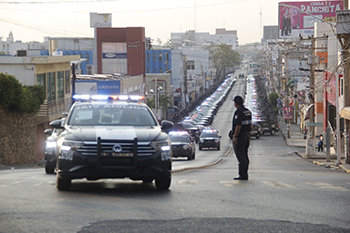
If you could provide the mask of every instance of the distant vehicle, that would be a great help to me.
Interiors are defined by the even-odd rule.
[[[256,123],[254,123],[252,124],[251,133],[251,137],[256,137],[256,139],[259,139],[262,135],[263,134],[262,129],[260,125]]]
[[[171,145],[172,155],[174,158],[181,157],[187,157],[188,160],[192,160],[195,159],[195,145],[194,140],[191,136],[187,131],[172,131],[168,134],[171,141]]]
[[[45,172],[48,174],[54,174],[56,166],[57,161],[58,153],[57,143],[56,142],[58,137],[63,130],[61,129],[56,128],[54,129],[45,129],[44,134],[48,136],[48,137],[45,142]],[[62,121],[60,120],[55,120],[60,123]]]
[[[275,135],[275,134],[279,129],[277,124],[273,122],[265,121],[261,121],[257,123],[261,126],[262,130],[262,135],[267,134],[265,133],[269,133],[271,135]]]
[[[202,150],[202,148],[215,148],[218,150],[220,150],[220,140],[221,136],[219,136],[218,131],[214,129],[203,129],[199,140],[199,150]]]
[[[244,78],[244,76],[245,78],[244,73],[240,73],[239,76],[239,78]]]

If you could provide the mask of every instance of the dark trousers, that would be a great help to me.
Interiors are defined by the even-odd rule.
[[[238,144],[233,143],[233,147],[238,161],[239,163],[239,177],[246,178],[248,178],[248,169],[249,165],[248,150],[250,143],[250,131],[249,133],[245,132],[241,132],[237,138]]]

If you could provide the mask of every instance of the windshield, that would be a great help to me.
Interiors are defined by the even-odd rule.
[[[172,143],[173,142],[189,142],[189,140],[188,136],[173,136],[169,135],[169,137]]]
[[[99,105],[92,105],[87,105],[75,106],[68,121],[68,125],[89,126],[103,125],[124,126],[157,126],[157,123],[153,116],[150,112],[148,108],[144,106],[126,105],[115,105],[111,104]]]
[[[201,137],[211,137],[218,138],[218,135],[215,133],[202,133]]]

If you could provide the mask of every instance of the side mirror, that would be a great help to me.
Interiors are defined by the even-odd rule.
[[[56,128],[62,129],[63,128],[61,124],[63,122],[60,120],[54,120],[53,122],[52,120],[49,124],[51,127]]]
[[[44,132],[45,135],[50,136],[51,136],[52,132],[52,129],[46,129]]]
[[[173,127],[174,125],[171,121],[165,120],[164,119],[161,123],[161,126],[162,130],[167,131]]]

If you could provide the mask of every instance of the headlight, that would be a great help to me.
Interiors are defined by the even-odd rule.
[[[57,143],[54,141],[47,141],[46,144],[46,149],[51,149],[56,147]]]
[[[170,151],[171,148],[170,144],[171,145],[169,141],[167,140],[163,141],[155,141],[150,144],[157,150],[164,151]]]
[[[200,142],[203,143],[205,141],[202,139],[200,139]]]
[[[83,144],[82,142],[72,141],[63,141],[61,147],[60,146],[61,152],[61,159],[69,160],[73,160],[74,151],[77,151]]]
[[[215,143],[218,143],[219,141],[219,139],[215,139]]]
[[[190,146],[188,145],[184,145],[183,148],[184,149],[186,150],[190,148]]]
[[[151,143],[151,144],[156,150],[161,152],[161,160],[164,161],[171,160],[171,144],[169,138],[168,140],[160,141],[155,141]]]

